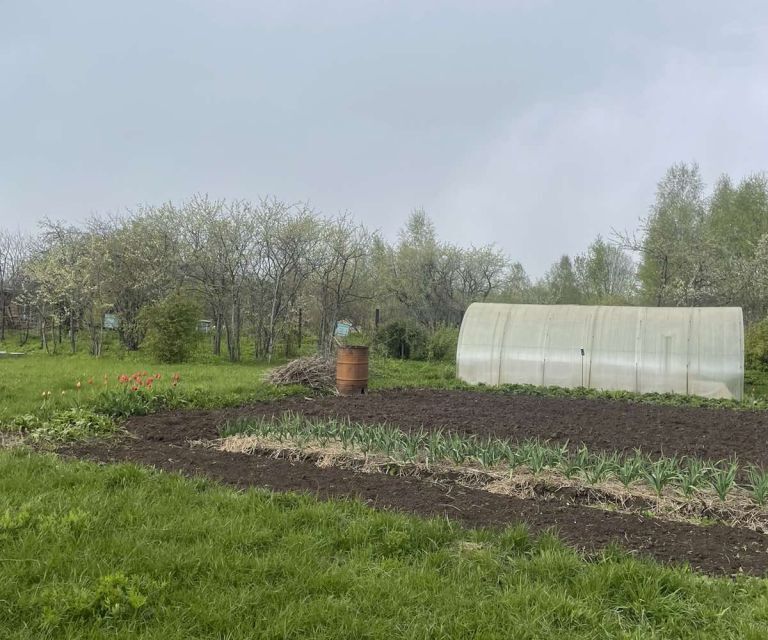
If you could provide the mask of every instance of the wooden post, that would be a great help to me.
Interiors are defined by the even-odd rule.
[[[298,315],[298,352],[299,356],[301,355],[302,341],[303,336],[302,333],[302,319],[303,314],[302,312],[302,308],[299,308]]]
[[[380,309],[376,307],[375,312],[375,328],[377,331],[380,323]]]

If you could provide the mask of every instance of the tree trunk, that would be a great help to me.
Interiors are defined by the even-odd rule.
[[[273,353],[276,329],[277,315],[279,307],[280,287],[282,279],[279,275],[275,281],[268,329],[266,349],[267,361],[271,362]]]
[[[227,326],[228,352],[230,361],[235,362],[240,360],[240,316],[239,303],[233,301],[230,311],[230,317]]]
[[[303,313],[301,308],[299,308],[298,315],[298,347],[299,353],[301,353],[303,337],[303,329],[302,325],[303,317]]]
[[[19,343],[20,346],[24,346],[28,340],[29,337],[31,320],[30,318],[31,314],[31,308],[24,306],[23,309],[25,309],[23,312],[25,316],[25,325],[23,333]]]
[[[40,324],[41,344],[41,348],[45,350],[47,354],[50,353],[50,348],[47,334],[48,328],[48,323],[46,319],[42,318]],[[54,330],[53,324],[51,330],[52,338],[55,338]],[[55,351],[55,339],[53,341],[54,353]]]
[[[264,325],[263,314],[259,313],[258,316],[258,321],[254,343],[254,354],[256,359],[260,359],[263,358],[265,352],[264,347]]]
[[[324,354],[326,347],[326,315],[324,310],[322,310],[320,318],[320,324],[318,329],[318,333],[317,346],[319,352]]]
[[[222,329],[223,320],[222,315],[218,311],[214,311],[214,315],[215,329],[213,341],[213,354],[219,356],[221,353]]]
[[[70,344],[72,353],[75,354],[76,352],[77,325],[77,322],[74,314],[70,312],[69,324]]]
[[[99,318],[98,324],[91,313],[91,342],[90,353],[94,356],[101,356],[101,351],[103,339],[103,319]]]
[[[227,350],[228,356],[231,361],[232,347],[232,337],[231,333],[232,333],[229,320],[225,318],[224,323],[225,334],[227,345]]]

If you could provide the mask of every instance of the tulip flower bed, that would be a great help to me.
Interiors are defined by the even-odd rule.
[[[34,442],[53,441],[67,441],[108,435],[117,431],[117,424],[114,419],[134,415],[143,415],[155,411],[183,406],[187,402],[177,390],[181,377],[179,373],[174,373],[168,382],[164,384],[162,374],[141,371],[131,374],[118,374],[113,381],[106,373],[98,384],[91,376],[84,381],[79,379],[73,383],[73,391],[68,393],[66,389],[55,395],[50,389],[41,392],[41,404],[35,412],[19,415],[6,422],[5,431],[15,430]]]
[[[129,416],[150,414],[159,411],[198,406],[214,407],[228,404],[227,398],[208,392],[203,388],[184,389],[180,372],[174,372],[166,376],[161,373],[143,370],[132,373],[105,374],[99,379],[90,376],[84,379],[79,378],[60,391],[43,390],[40,394],[40,403],[34,410],[2,421],[3,431],[18,432],[35,442],[54,441],[67,441],[109,435],[118,430],[118,421]]]

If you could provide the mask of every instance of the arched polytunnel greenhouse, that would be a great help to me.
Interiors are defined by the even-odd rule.
[[[744,370],[743,318],[741,308],[675,308],[474,303],[465,313],[461,327],[457,352],[457,372],[460,379],[473,384],[526,384],[567,387],[584,387],[606,390],[624,390],[641,393],[669,392],[715,398],[742,399]]]

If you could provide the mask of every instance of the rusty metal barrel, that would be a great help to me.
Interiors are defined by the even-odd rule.
[[[339,394],[345,396],[363,394],[367,391],[369,371],[369,351],[367,346],[340,346],[337,351],[336,366],[336,384]]]

